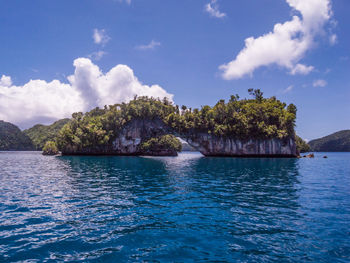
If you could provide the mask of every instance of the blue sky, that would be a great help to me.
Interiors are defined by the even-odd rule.
[[[107,0],[46,0],[26,1],[13,0],[2,2],[0,17],[0,118],[26,128],[37,122],[48,123],[56,119],[69,116],[72,111],[84,110],[129,99],[135,92],[148,95],[172,97],[175,103],[192,107],[215,104],[218,100],[236,93],[246,98],[248,88],[259,88],[268,96],[276,96],[283,101],[296,104],[298,108],[297,133],[305,139],[314,139],[342,129],[350,129],[350,45],[349,23],[350,2],[346,0],[236,0],[179,0],[175,1],[153,0],[133,0],[129,1]],[[245,40],[251,37],[253,41],[246,46]],[[275,24],[280,24],[279,29],[274,30]]]

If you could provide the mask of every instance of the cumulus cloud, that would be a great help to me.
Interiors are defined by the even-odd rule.
[[[217,0],[211,0],[210,2],[205,5],[205,10],[210,16],[218,18],[223,18],[227,15],[225,14],[226,13],[220,12],[218,2],[217,4]]]
[[[26,128],[38,123],[48,123],[61,118],[70,117],[73,112],[82,111],[87,111],[97,106],[101,106],[130,101],[136,95],[157,97],[161,98],[168,97],[172,102],[173,96],[157,85],[148,86],[141,83],[134,74],[133,70],[125,65],[118,65],[114,67],[106,73],[103,73],[97,65],[87,58],[77,58],[73,64],[75,68],[74,74],[68,77],[68,83],[63,83],[58,80],[52,80],[50,83],[43,80],[31,80],[22,86],[17,86],[13,85],[7,76],[1,78],[0,87],[0,118],[18,125],[22,128]]]
[[[0,79],[0,86],[7,87],[11,86],[12,84],[12,82],[11,77],[3,75],[2,76]]]
[[[326,83],[328,82],[322,79],[317,79],[319,80],[315,80],[313,83],[313,87],[323,87],[327,86],[328,83]]]
[[[159,46],[161,46],[161,43],[153,40],[148,44],[146,45],[140,45],[136,47],[136,49],[143,50],[150,50],[154,49]]]
[[[283,23],[279,23],[275,25],[273,31],[257,38],[250,37],[245,40],[245,47],[239,53],[234,60],[219,67],[223,72],[222,77],[228,80],[241,78],[246,75],[251,75],[258,68],[262,66],[267,66],[275,64],[283,68],[288,69],[291,74],[307,74],[314,69],[312,66],[308,66],[298,63],[304,57],[306,52],[313,46],[314,42],[315,36],[323,32],[323,27],[330,19],[332,14],[330,0],[285,0],[298,15],[294,15],[291,20]]]
[[[107,34],[105,30],[106,29],[94,29],[93,32],[93,39],[95,44],[99,44],[104,45],[111,39]]]

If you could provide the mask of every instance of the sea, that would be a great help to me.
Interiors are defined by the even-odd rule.
[[[42,156],[40,152],[0,152],[0,262],[305,262],[350,262],[350,153],[316,153],[314,158],[295,159],[291,158],[209,158],[197,153],[180,153],[178,157]]]

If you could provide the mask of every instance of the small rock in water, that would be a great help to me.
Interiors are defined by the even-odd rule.
[[[323,156],[323,158],[329,158],[327,156]]]
[[[314,158],[314,154],[312,152],[311,154],[305,155],[302,157],[307,158]]]

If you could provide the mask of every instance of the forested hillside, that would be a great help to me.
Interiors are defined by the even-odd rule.
[[[68,123],[69,119],[62,119],[57,121],[50,125],[46,125],[38,124],[29,129],[25,130],[24,131],[25,134],[31,139],[36,150],[42,150],[44,146],[47,141],[53,141],[56,137],[58,133],[65,124]]]
[[[27,150],[32,150],[35,148],[34,147],[29,137],[22,132],[17,126],[8,122],[0,121],[0,150],[3,151],[11,151],[20,150],[18,151]]]
[[[309,142],[312,151],[321,152],[350,152],[350,130],[343,130],[324,137],[322,138],[313,140]]]

